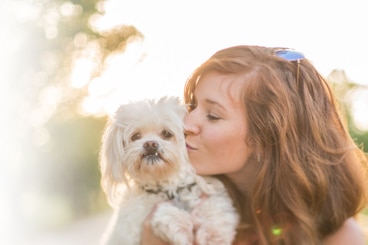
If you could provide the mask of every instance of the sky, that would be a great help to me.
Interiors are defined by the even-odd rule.
[[[108,28],[116,24],[132,24],[145,35],[149,58],[162,70],[169,73],[187,76],[198,65],[219,49],[234,45],[243,44],[290,47],[303,52],[317,67],[322,74],[328,75],[332,69],[344,69],[352,80],[358,83],[368,84],[368,75],[365,71],[368,66],[368,35],[366,35],[368,20],[367,8],[364,0],[311,0],[307,1],[287,0],[264,0],[252,1],[228,0],[224,1],[214,0],[201,0],[173,1],[167,0],[145,1],[108,0],[104,7],[106,12],[97,25],[101,28]]]
[[[73,87],[80,88],[88,85],[90,95],[83,103],[82,110],[88,114],[111,113],[115,111],[118,104],[135,99],[168,95],[182,96],[183,88],[186,79],[194,69],[218,50],[235,45],[243,44],[293,48],[303,52],[322,74],[326,76],[334,69],[343,69],[351,81],[368,86],[368,45],[367,25],[368,21],[367,7],[364,0],[310,0],[306,1],[292,0],[187,0],[183,1],[173,0],[104,0],[98,6],[105,14],[93,17],[90,23],[98,30],[107,30],[119,25],[133,25],[144,35],[144,39],[132,43],[124,54],[111,56],[109,60],[110,65],[101,78],[88,82],[92,62],[85,59],[78,60],[71,77]],[[10,42],[5,40],[13,34],[11,25],[3,27],[2,23],[7,23],[8,16],[13,11],[20,16],[24,15],[29,17],[35,14],[29,2],[22,4],[14,4],[12,11],[6,11],[5,2],[0,2],[0,6],[4,13],[0,15],[2,31],[0,36],[5,54],[0,59],[0,64],[3,68],[8,62],[7,53],[11,55],[19,41],[16,37]],[[368,107],[368,99],[360,99],[358,108]],[[72,6],[71,2],[61,5],[61,14]],[[8,101],[16,97],[8,93],[0,99]],[[0,82],[0,90],[5,92],[10,85]],[[116,91],[106,99],[108,91]],[[9,111],[4,106],[0,111]],[[368,126],[368,112],[365,120]],[[6,73],[1,76],[6,80]]]
[[[242,44],[295,48],[303,53],[325,77],[334,69],[343,69],[351,81],[368,86],[368,45],[367,25],[368,21],[367,7],[364,0],[310,0],[306,1],[292,0],[187,0],[183,1],[173,0],[106,0],[97,6],[104,11],[104,15],[92,17],[91,24],[98,30],[107,30],[118,25],[133,25],[144,35],[144,39],[132,43],[124,54],[111,56],[109,60],[110,65],[102,77],[90,82],[88,81],[91,64],[88,60],[79,59],[72,75],[72,86],[80,88],[89,84],[90,97],[86,98],[83,110],[89,114],[98,113],[101,109],[101,98],[111,88],[117,92],[109,98],[112,103],[104,101],[103,110],[111,114],[116,108],[116,104],[143,97],[155,97],[163,95],[175,95],[182,96],[184,82],[193,70],[215,52],[226,47]],[[6,39],[13,34],[12,26],[3,25],[12,12],[30,17],[34,14],[29,2],[22,8],[20,4],[14,4],[12,11],[5,11],[6,3],[2,0],[1,5],[0,25],[2,30],[0,37],[5,54],[0,57],[0,67],[5,67],[19,41],[16,35],[10,42]],[[9,101],[16,97],[6,93],[0,100]],[[63,4],[60,10],[62,15],[73,3]],[[6,91],[10,85],[0,82],[0,91]],[[363,99],[358,103],[368,105],[368,101]],[[5,107],[0,108],[0,112],[10,110]],[[0,75],[5,82],[7,73]]]
[[[367,29],[368,19],[367,8],[364,0],[310,0],[306,1],[290,0],[260,0],[256,1],[240,0],[188,0],[184,1],[164,0],[149,1],[145,0],[107,0],[101,7],[106,13],[97,17],[90,23],[98,30],[106,30],[118,25],[133,25],[145,36],[143,41],[134,42],[122,57],[115,57],[105,75],[105,82],[95,81],[93,85],[110,83],[118,78],[119,87],[109,106],[105,107],[105,111],[112,113],[120,103],[141,98],[169,95],[182,96],[184,82],[193,70],[218,50],[231,46],[242,44],[292,48],[302,52],[316,67],[322,75],[327,76],[335,69],[344,70],[350,81],[368,86],[368,40]],[[368,130],[368,91],[366,90],[354,95],[353,113],[361,129]],[[84,110],[93,113],[97,107],[93,91],[103,91],[98,86],[94,86],[91,95],[86,101]],[[126,63],[133,64],[127,69]]]

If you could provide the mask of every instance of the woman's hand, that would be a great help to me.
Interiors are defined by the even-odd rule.
[[[141,237],[141,245],[168,245],[170,244],[166,242],[161,239],[155,235],[152,229],[151,222],[152,217],[157,208],[157,205],[156,205],[149,214],[145,220],[143,224],[142,234]]]

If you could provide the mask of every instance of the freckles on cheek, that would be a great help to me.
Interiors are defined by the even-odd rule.
[[[244,139],[243,141],[243,138],[238,136],[230,139],[222,144],[217,150],[216,154],[219,160],[223,161],[224,164],[226,164],[229,171],[237,171],[244,167],[244,166],[248,160],[250,153],[251,155],[252,149],[248,146],[246,144]]]

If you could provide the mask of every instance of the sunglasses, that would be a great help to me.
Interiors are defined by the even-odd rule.
[[[299,82],[299,74],[300,60],[306,59],[303,53],[290,49],[282,49],[281,50],[277,50],[274,54],[279,57],[291,62],[296,61],[297,63],[297,75],[296,79],[297,85]]]

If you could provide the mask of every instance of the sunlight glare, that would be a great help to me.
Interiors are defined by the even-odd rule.
[[[40,5],[32,3],[25,1],[22,2],[13,2],[11,7],[13,7],[12,11],[13,9],[17,21],[22,22],[32,21],[36,19],[40,14],[42,11],[42,9]]]
[[[351,111],[352,109],[352,114],[354,122],[355,125],[357,129],[363,132],[364,132],[368,131],[368,89],[360,89],[362,90],[357,90],[353,92],[352,106]]]
[[[92,96],[88,96],[84,98],[80,106],[80,113],[83,115],[89,116],[90,115],[98,116],[102,114],[103,114],[103,103],[100,99]]]
[[[93,71],[94,67],[94,63],[91,59],[87,58],[78,58],[74,63],[73,69],[71,75],[71,86],[75,88],[82,88],[88,84],[90,80],[92,71]]]
[[[105,96],[112,92],[114,88],[114,80],[112,79],[105,79],[101,77],[97,77],[93,79],[92,79],[88,86],[88,90],[90,97],[98,97]]]
[[[63,16],[75,16],[79,15],[83,12],[83,8],[82,6],[77,4],[75,6],[72,2],[68,1],[66,2],[64,2],[61,6],[60,11]]]
[[[82,32],[79,33],[77,33],[74,37],[74,41],[73,39],[74,45],[77,48],[81,48],[86,46],[88,41],[88,37],[87,34],[86,34]]]
[[[97,116],[102,114],[108,114],[113,113],[120,104],[126,101],[137,97],[137,93],[141,92],[144,85],[139,81],[137,79],[141,80],[137,74],[149,74],[142,69],[142,63],[146,54],[146,49],[143,40],[139,38],[131,38],[128,42],[124,52],[116,52],[109,55],[106,59],[105,64],[105,68],[100,76],[93,78],[88,85],[88,91],[89,95],[83,101],[80,108],[82,114],[87,115],[92,115]],[[86,72],[84,60],[79,67],[77,66],[74,67],[76,74]],[[85,76],[83,86],[88,84],[88,80]],[[145,82],[149,80],[145,78]]]
[[[41,90],[40,99],[42,103],[46,103],[48,105],[57,105],[60,101],[62,97],[61,88],[54,86],[49,86]]]
[[[32,140],[34,145],[38,147],[44,146],[45,145],[49,142],[50,138],[50,136],[49,132],[46,128],[42,127],[35,129],[32,134]]]
[[[56,108],[56,106],[47,106],[45,103],[44,105],[40,107],[35,109],[30,113],[29,120],[30,126],[35,127],[35,128],[40,127],[46,124],[54,112]]]

